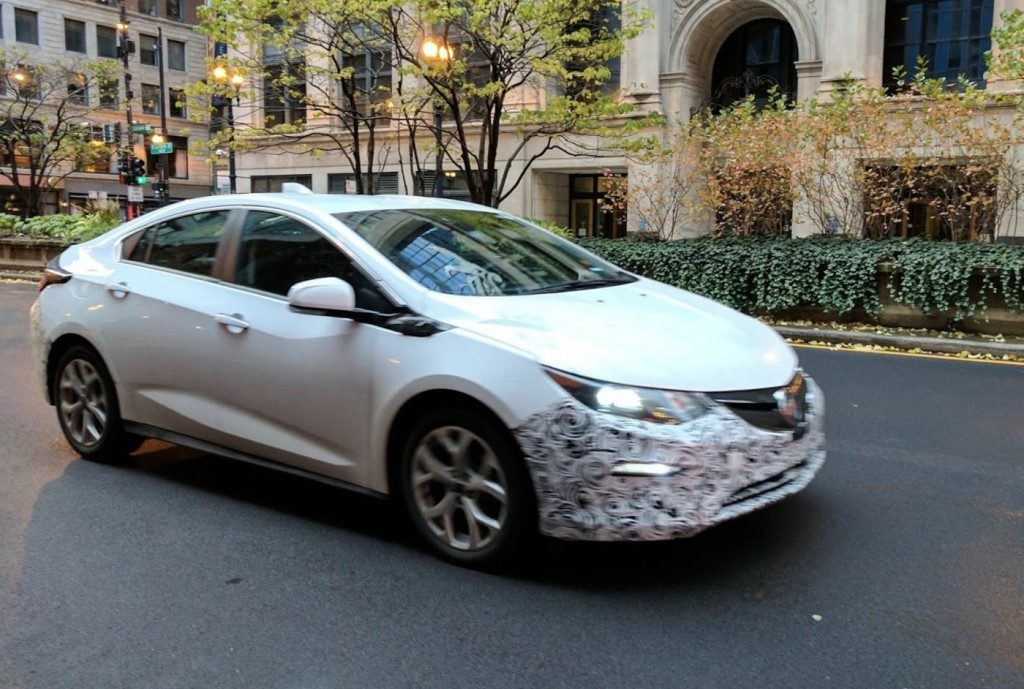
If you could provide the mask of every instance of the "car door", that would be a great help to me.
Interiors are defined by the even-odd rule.
[[[106,283],[100,307],[103,341],[117,382],[123,417],[127,419],[211,441],[216,435],[219,399],[226,378],[210,356],[217,342],[216,314],[231,311],[230,292],[221,286],[217,269],[223,253],[222,242],[233,214],[228,209],[189,213],[161,222],[126,240],[125,254]]]
[[[220,423],[222,445],[354,483],[362,483],[369,440],[370,407],[373,403],[373,372],[384,338],[402,337],[388,330],[339,318],[291,312],[286,297],[291,286],[306,279],[333,276],[347,280],[354,286],[359,307],[379,310],[391,308],[389,302],[331,239],[307,222],[287,213],[250,210],[236,230],[227,270],[232,283],[235,325],[225,324],[217,330],[216,364],[225,380]]]

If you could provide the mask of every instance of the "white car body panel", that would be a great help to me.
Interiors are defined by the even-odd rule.
[[[33,330],[43,366],[55,340],[70,333],[87,339],[103,357],[116,384],[123,418],[382,493],[388,493],[388,438],[393,421],[403,406],[420,394],[445,391],[467,395],[492,411],[532,454],[528,458],[543,501],[543,531],[566,538],[654,538],[687,535],[746,508],[734,505],[722,513],[735,482],[692,476],[701,486],[716,485],[711,502],[703,495],[699,518],[634,529],[631,520],[647,517],[608,517],[570,502],[587,494],[574,483],[569,499],[549,480],[577,453],[573,448],[556,468],[545,463],[573,446],[574,429],[559,425],[562,445],[546,448],[545,419],[581,418],[591,427],[654,437],[658,460],[694,443],[692,429],[654,428],[652,423],[612,423],[605,414],[566,408],[568,394],[543,371],[545,366],[599,381],[638,387],[695,392],[745,391],[785,386],[799,369],[796,354],[771,328],[708,299],[646,279],[630,284],[562,293],[494,297],[448,296],[421,286],[334,217],[332,213],[397,208],[455,208],[497,212],[468,204],[415,197],[357,197],[275,194],[202,198],[156,211],[63,253],[58,265],[74,277],[67,285],[45,289],[33,309]],[[267,210],[297,217],[322,231],[394,302],[450,328],[429,337],[418,337],[347,319],[292,311],[285,298],[206,278],[121,260],[121,241],[138,230],[177,216],[219,208]],[[715,407],[715,417],[731,424],[731,458],[740,443],[778,447],[771,461],[745,475],[761,481],[780,470],[800,475],[780,497],[805,486],[823,460],[820,390],[810,410],[813,434],[798,443],[748,427],[726,408]],[[602,474],[601,491],[626,490],[629,485],[607,477],[616,455],[593,445],[585,455]],[[715,442],[703,438],[700,448],[714,465]],[[219,314],[246,324],[243,330],[217,320]]]

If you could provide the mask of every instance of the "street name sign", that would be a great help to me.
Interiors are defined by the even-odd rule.
[[[155,155],[170,154],[174,152],[174,146],[173,142],[160,143],[150,144],[150,154]]]

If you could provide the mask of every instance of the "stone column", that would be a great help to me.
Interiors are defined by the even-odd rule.
[[[883,79],[882,73],[886,0],[829,0],[823,4],[824,16],[822,51],[823,64],[822,71],[822,91],[829,91],[845,78],[850,77],[871,86],[880,86]]]
[[[643,31],[638,37],[627,42],[625,53],[623,57],[623,89],[642,111],[656,111],[660,109],[661,94],[660,83],[660,69],[661,33],[659,28],[662,22],[667,20],[672,16],[663,17],[665,6],[669,4],[652,0],[639,0],[636,4],[637,9],[648,12],[652,17]]]
[[[998,76],[992,76],[987,81],[987,89],[998,92],[1019,91],[1024,87],[1021,80],[1005,79],[999,78]],[[1018,10],[1024,10],[1024,0],[995,0],[994,4],[995,12],[994,25],[998,27],[1001,23],[1001,16],[1003,12]],[[993,45],[993,53],[997,55],[998,51],[997,46]]]

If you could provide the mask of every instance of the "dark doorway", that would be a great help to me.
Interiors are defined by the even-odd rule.
[[[713,68],[710,106],[716,109],[724,108],[739,100],[752,95],[760,105],[767,101],[771,89],[777,87],[782,93],[795,100],[797,92],[797,77],[795,64],[798,59],[798,48],[794,32],[787,22],[775,19],[763,19],[747,23],[730,35],[719,51]]]
[[[626,236],[626,212],[614,209],[607,197],[610,187],[610,178],[600,175],[570,175],[570,228],[579,236],[618,238]]]

